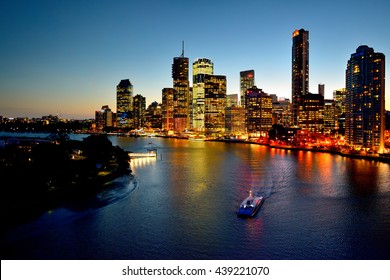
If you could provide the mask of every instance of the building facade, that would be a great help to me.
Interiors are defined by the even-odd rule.
[[[335,111],[335,101],[332,99],[325,99],[324,102],[324,111],[323,118],[324,126],[323,124],[324,131],[325,133],[329,133],[335,130],[337,128],[336,127],[338,116],[336,116]]]
[[[204,58],[199,58],[193,62],[193,76],[192,99],[192,107],[191,105],[192,111],[192,127],[190,127],[196,131],[204,132],[205,128],[205,75],[213,75],[213,63],[210,59]]]
[[[334,107],[335,105],[334,111],[335,109],[335,129],[338,130],[342,129],[344,132],[344,127],[341,123],[340,121],[340,117],[345,115],[345,106],[346,94],[347,92],[345,88],[341,88],[343,89],[334,90],[333,93]]]
[[[174,130],[178,132],[184,131],[189,128],[190,119],[189,108],[190,95],[189,78],[189,61],[187,57],[184,57],[184,47],[183,49],[182,55],[173,59],[172,69],[172,73],[174,93],[173,99],[174,107]]]
[[[242,134],[246,132],[245,125],[245,108],[241,106],[236,106],[232,105],[234,106],[230,106],[225,109],[225,133],[229,135],[237,135]]]
[[[162,91],[162,129],[166,132],[173,132],[174,130],[174,100],[173,102],[174,94],[174,89],[172,88],[164,88]]]
[[[224,133],[225,129],[225,119],[226,97],[226,76],[218,75],[204,75],[204,104],[205,102],[204,111],[204,117],[205,133],[210,135]]]
[[[128,78],[124,80],[121,80],[117,87],[117,128],[133,128],[133,86]]]
[[[346,76],[346,91],[345,136],[347,143],[356,147],[371,149],[381,152],[384,150],[385,116],[385,54],[374,52],[373,48],[363,45],[357,48],[356,53],[353,53],[347,63]]]
[[[240,102],[241,106],[245,106],[245,101],[246,91],[251,88],[255,85],[255,71],[253,70],[248,70],[244,71],[241,71],[240,74]]]
[[[134,128],[138,129],[142,128],[145,124],[145,120],[146,102],[146,98],[139,94],[137,94],[133,99],[133,116]]]
[[[299,126],[299,121],[300,109],[302,106],[303,101],[303,97],[309,93],[309,32],[303,29],[293,31],[292,40],[292,125],[296,127]]]
[[[299,114],[298,118],[299,120],[298,125],[302,130],[306,130],[310,132],[318,133],[323,132],[324,126],[324,96],[317,94],[308,93],[302,97],[301,104],[299,108]]]
[[[253,87],[247,90],[245,98],[245,119],[246,129],[249,136],[265,137],[268,135],[268,131],[272,128],[272,97],[271,97],[261,89],[258,89],[255,85]]]
[[[103,105],[105,106],[102,106],[101,110],[95,111],[95,117],[96,129],[99,131],[101,131],[109,127],[113,127],[114,123],[113,117],[114,115],[108,105]]]

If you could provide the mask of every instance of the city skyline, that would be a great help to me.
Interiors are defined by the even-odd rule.
[[[189,58],[190,66],[198,58],[207,58],[214,62],[214,72],[227,77],[227,94],[240,94],[240,72],[253,68],[256,74],[255,85],[267,93],[291,99],[291,36],[294,30],[302,28],[310,32],[309,42],[310,47],[309,92],[317,93],[318,84],[325,84],[325,98],[332,98],[333,91],[345,87],[345,73],[349,57],[361,45],[366,45],[385,55],[390,55],[389,19],[390,5],[387,1],[376,1],[375,6],[378,10],[367,15],[364,1],[349,1],[314,4],[309,1],[296,1],[292,3],[253,1],[238,2],[234,1],[151,1],[145,2],[125,1],[110,1],[52,3],[52,1],[7,2],[1,12],[1,32],[3,41],[0,50],[0,115],[12,117],[36,117],[55,113],[68,118],[91,118],[103,104],[116,109],[116,86],[121,80],[129,79],[133,85],[134,95],[140,94],[146,98],[146,104],[156,101],[162,102],[162,89],[172,87],[171,67],[173,58],[181,54],[181,41],[185,40],[185,57]],[[386,109],[390,110],[390,87],[386,85]]]

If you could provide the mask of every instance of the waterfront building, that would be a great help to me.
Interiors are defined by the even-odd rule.
[[[133,99],[133,115],[134,119],[133,120],[134,124],[134,128],[139,129],[143,127],[145,123],[144,114],[145,116],[146,106],[146,98],[139,94],[137,94]]]
[[[324,127],[324,132],[328,133],[336,129],[336,125],[338,117],[335,113],[335,101],[332,99],[325,99],[324,102],[324,112],[323,117]]]
[[[160,104],[156,101],[155,101],[150,104],[146,110],[145,115],[145,125],[148,129],[152,128],[153,129],[161,129],[162,127],[162,109],[161,104]]]
[[[240,74],[240,102],[241,106],[245,106],[245,101],[246,91],[251,88],[255,85],[255,71],[253,70],[249,70],[245,71],[241,71]]]
[[[290,114],[291,103],[289,99],[281,98],[279,98],[275,103],[273,100],[272,107],[272,124],[279,124],[285,127],[286,127],[290,126],[291,112]]]
[[[247,132],[249,136],[260,136],[264,137],[268,135],[268,131],[272,128],[272,97],[271,97],[261,89],[258,89],[255,85],[253,87],[247,90],[245,98],[245,123]]]
[[[215,134],[224,133],[225,129],[225,119],[226,97],[226,76],[218,75],[204,75],[204,122],[205,130],[206,134]]]
[[[225,133],[229,135],[235,135],[242,134],[246,132],[245,125],[245,108],[241,106],[238,106],[234,105],[232,106],[226,107],[225,112]]]
[[[341,88],[343,89],[334,90],[333,93],[333,98],[335,105],[335,129],[338,130],[341,128],[344,129],[344,126],[342,126],[339,120],[341,116],[345,114],[345,106],[346,94],[347,92],[345,88]]]
[[[324,126],[324,96],[317,94],[308,93],[302,97],[301,104],[299,111],[299,115],[298,117],[299,121],[298,126],[303,130],[307,130],[307,131],[316,133],[319,132],[323,132]]]
[[[174,93],[173,99],[174,109],[173,116],[174,114],[174,130],[178,132],[184,131],[189,128],[190,120],[189,121],[190,116],[189,107],[190,98],[189,75],[189,59],[186,57],[184,57],[184,42],[181,56],[173,59],[172,69],[172,73]]]
[[[226,107],[238,106],[238,94],[227,94],[226,97]]]
[[[345,129],[345,138],[348,144],[361,148],[373,149],[380,152],[384,152],[385,115],[385,55],[374,51],[374,49],[364,45],[357,47],[355,54],[353,53],[347,63],[346,76],[346,87],[347,91],[346,98]]]
[[[101,131],[108,127],[113,127],[113,113],[109,107],[108,105],[103,105],[105,106],[102,106],[101,110],[95,111],[95,117],[96,129],[100,131]]]
[[[292,40],[293,41],[292,48],[292,125],[296,127],[299,125],[300,108],[302,107],[303,103],[303,97],[309,93],[309,32],[303,29],[293,31]]]
[[[117,86],[117,126],[120,128],[129,128],[133,127],[133,86],[129,79],[125,79],[120,81],[120,82]]]
[[[205,75],[213,75],[213,63],[210,59],[204,58],[199,58],[193,62],[193,76],[192,99],[192,128],[197,131],[205,131]]]
[[[167,132],[171,131],[172,133],[174,130],[174,89],[172,88],[164,88],[162,91],[162,129]]]

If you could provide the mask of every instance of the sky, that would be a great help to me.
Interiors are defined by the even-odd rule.
[[[84,1],[16,0],[0,2],[0,116],[15,117],[39,117],[50,114],[75,119],[94,118],[95,111],[106,105],[116,112],[116,87],[121,79],[130,79],[135,93],[146,97],[147,106],[154,101],[162,102],[162,88],[172,87],[171,66],[174,58],[181,55],[182,41],[185,40],[185,56],[189,58],[190,64],[197,58],[210,58],[214,64],[214,74],[227,76],[227,94],[239,93],[239,71],[255,69],[255,85],[267,93],[291,99],[291,60],[292,34],[294,30],[303,28],[309,31],[309,91],[318,94],[318,83],[325,84],[325,98],[331,99],[333,91],[345,87],[345,71],[348,60],[360,45],[366,45],[387,56],[386,66],[388,70],[390,51],[390,0],[364,1],[359,0],[295,1],[268,0],[222,1],[205,0],[187,1],[128,0],[124,1]],[[390,111],[390,84],[386,81],[386,109]]]

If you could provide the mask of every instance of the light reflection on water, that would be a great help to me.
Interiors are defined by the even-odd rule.
[[[55,222],[51,229],[34,236],[24,236],[22,242],[7,244],[11,256],[30,258],[155,259],[345,259],[364,258],[373,259],[390,257],[389,238],[390,226],[390,164],[344,158],[338,155],[311,152],[280,150],[257,145],[231,144],[211,142],[195,142],[174,139],[109,137],[113,144],[134,152],[144,152],[151,141],[158,150],[157,158],[132,159],[131,164],[137,186],[128,196],[102,208],[62,224]],[[249,220],[236,217],[236,211],[242,200],[247,196],[250,189],[267,198],[257,215]],[[65,244],[69,247],[66,251],[60,250]],[[74,234],[82,231],[82,235]]]

